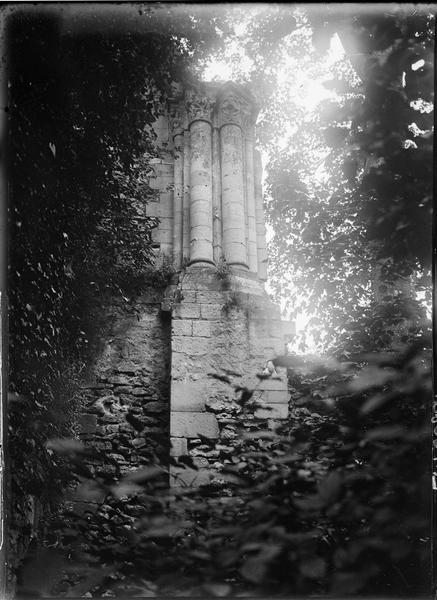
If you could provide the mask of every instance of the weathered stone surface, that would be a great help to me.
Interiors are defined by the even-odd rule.
[[[211,124],[205,120],[196,120],[190,123],[189,127],[191,151],[190,178],[190,205],[189,209],[190,219],[190,261],[213,262],[212,225],[212,130]]]
[[[205,410],[205,400],[206,394],[204,382],[187,382],[173,381],[171,388],[171,407],[172,411],[180,411],[184,412],[203,411]]]
[[[185,353],[192,356],[197,355],[204,355],[209,353],[210,349],[209,339],[197,337],[195,338],[183,336],[174,336],[172,342],[172,349],[177,352]]]
[[[286,419],[288,415],[288,404],[269,404],[268,408],[259,408],[255,410],[255,416],[260,419]]]
[[[216,319],[224,316],[223,308],[222,304],[213,303],[215,304],[200,304],[200,314],[201,318],[206,319]]]
[[[196,319],[200,318],[200,304],[184,302],[183,303],[175,305],[173,314],[174,318],[178,319]]]
[[[233,412],[234,413],[240,409],[238,404],[225,398],[221,395],[222,397],[215,398],[217,397],[208,398],[205,403],[209,410],[215,413],[229,413]]]
[[[288,406],[289,398],[289,392],[285,389],[283,390],[268,390],[264,392],[264,398],[267,403],[272,404],[284,404]]]
[[[226,440],[230,440],[234,439],[237,435],[236,429],[232,427],[225,427],[221,430],[220,435],[220,439]]]
[[[207,290],[201,290],[196,292],[196,302],[204,304],[223,304],[226,300],[227,296],[227,292]]]
[[[196,302],[196,291],[192,290],[184,290],[181,296],[181,300],[185,302],[192,303]]]
[[[172,411],[170,419],[170,430],[171,436],[176,437],[196,438],[200,434],[210,438],[216,439],[219,435],[219,429],[217,420],[215,416],[209,413],[197,412],[180,412]]]
[[[260,381],[259,388],[261,390],[273,390],[284,391],[288,390],[286,378],[279,378],[273,377],[266,379]]]
[[[211,326],[210,322],[206,321],[193,321],[192,330],[192,335],[194,336],[205,337],[210,337],[211,335]]]
[[[189,319],[181,319],[179,320],[173,320],[172,327],[172,334],[175,336],[191,336],[193,328],[193,321]]]
[[[197,267],[193,265],[186,270],[182,284],[183,293],[187,290],[196,290],[196,292],[200,290],[211,290],[220,291],[222,288],[222,283],[217,276],[216,268],[212,267]]]
[[[171,446],[170,455],[175,457],[189,454],[188,453],[187,440],[186,438],[179,438],[174,437],[170,438],[171,442]]]

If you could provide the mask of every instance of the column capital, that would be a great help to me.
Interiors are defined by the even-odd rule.
[[[218,125],[220,127],[227,124],[234,124],[243,129],[246,135],[252,133],[255,123],[258,109],[252,96],[242,88],[232,83],[228,83],[217,93]]]
[[[188,116],[188,124],[190,124],[194,121],[198,120],[202,120],[210,122],[212,121],[212,112],[215,100],[203,93],[193,90],[188,90],[185,97],[185,103]]]

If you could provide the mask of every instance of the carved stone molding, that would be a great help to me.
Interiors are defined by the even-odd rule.
[[[190,123],[196,120],[200,120],[211,121],[212,115],[212,111],[215,101],[211,98],[198,92],[191,90],[189,90],[186,94],[185,102],[188,115],[189,124]]]
[[[219,99],[218,121],[220,127],[226,124],[236,124],[246,131],[252,130],[255,122],[254,108],[250,102],[230,89]]]

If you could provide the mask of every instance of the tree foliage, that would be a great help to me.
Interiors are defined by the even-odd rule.
[[[80,472],[82,498],[101,498],[96,514],[63,513],[58,521],[60,547],[74,553],[75,560],[85,568],[84,588],[94,595],[173,595],[177,593],[233,596],[241,590],[254,594],[301,594],[427,596],[430,588],[430,506],[426,483],[429,477],[429,428],[426,421],[426,402],[430,393],[429,360],[424,338],[403,344],[395,351],[354,353],[347,361],[304,359],[294,356],[282,356],[282,364],[290,366],[291,406],[289,419],[274,431],[267,427],[267,420],[254,419],[248,433],[247,420],[257,404],[251,401],[253,390],[234,384],[240,433],[213,486],[167,490],[160,478],[164,470],[151,464],[114,481],[104,481]],[[79,464],[84,450],[71,443],[54,440],[53,449]],[[197,468],[189,456],[171,460],[179,466]]]
[[[216,17],[180,12],[177,19],[167,7],[134,8],[137,28],[124,30],[114,15],[95,30],[96,11],[77,29],[73,7],[63,14],[56,10],[40,11],[31,7],[12,10],[7,22],[9,97],[9,319],[10,447],[12,480],[13,517],[25,519],[30,494],[43,501],[56,497],[68,478],[68,471],[60,472],[57,458],[45,450],[46,438],[73,432],[79,405],[77,386],[81,372],[90,359],[94,329],[91,306],[111,293],[133,296],[146,286],[154,254],[150,235],[158,220],[145,215],[146,202],[153,196],[151,159],[162,155],[151,126],[163,111],[163,100],[171,93],[172,85],[180,77],[189,77],[190,68],[210,46],[217,44]],[[127,18],[122,8],[118,13],[121,24]],[[17,520],[11,527],[22,529]]]
[[[283,151],[274,155],[268,164],[267,212],[274,231],[271,256],[273,285],[278,294],[288,298],[289,307],[294,313],[304,311],[315,317],[311,329],[317,336],[323,328],[326,333],[325,344],[343,331],[342,323],[361,317],[364,307],[384,296],[375,292],[381,284],[392,294],[403,292],[410,297],[420,290],[430,302],[432,149],[432,49],[433,41],[432,16],[423,12],[413,14],[400,8],[392,14],[362,13],[353,19],[334,14],[318,19],[316,13],[308,11],[316,55],[326,51],[333,34],[337,33],[350,53],[355,73],[348,57],[331,67],[332,79],[325,82],[325,86],[336,92],[336,97],[323,102],[313,120],[313,127],[294,128],[294,134]],[[318,149],[324,164],[324,173],[314,167]],[[291,282],[287,290],[283,282],[283,271],[291,273]]]

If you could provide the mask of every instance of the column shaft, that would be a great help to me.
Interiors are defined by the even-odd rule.
[[[212,150],[213,172],[213,252],[214,262],[217,263],[222,255],[222,217],[220,197],[221,182],[220,169],[220,149],[219,132],[217,128],[213,128]]]
[[[189,259],[190,251],[190,133],[186,130],[184,134],[183,172],[183,201],[182,246],[183,246],[182,250],[184,263]]]
[[[267,280],[267,254],[266,241],[265,220],[263,204],[262,181],[262,166],[261,157],[259,151],[254,151],[255,193],[256,221],[258,268],[258,275],[261,280]]]
[[[182,262],[183,228],[183,133],[178,133],[174,138],[174,148],[175,152],[174,165],[174,178],[173,201],[173,258],[175,269],[180,270]]]
[[[190,264],[200,262],[213,263],[212,224],[212,153],[211,124],[205,121],[198,120],[191,123],[190,128],[191,155],[190,174]]]
[[[240,127],[231,122],[222,126],[220,131],[221,145],[221,170],[222,192],[223,234],[223,252],[228,263],[248,268],[245,232],[245,213],[243,151],[242,135]]]
[[[255,191],[254,172],[254,157],[253,140],[250,138],[246,138],[245,143],[246,175],[246,187],[247,209],[247,226],[248,230],[247,234],[248,244],[248,254],[249,270],[254,273],[258,272],[257,242],[256,219]]]

